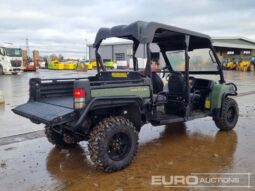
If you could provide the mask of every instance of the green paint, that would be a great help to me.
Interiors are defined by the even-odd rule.
[[[111,96],[137,96],[145,98],[146,97],[150,97],[150,90],[149,86],[135,86],[137,87],[132,87],[114,88],[96,89],[91,90],[91,96],[94,97]]]
[[[102,64],[106,67],[113,68],[114,68],[114,64],[116,64],[112,61],[107,61]]]
[[[212,91],[209,96],[211,101],[211,112],[212,110],[212,109],[217,108],[221,108],[222,101],[222,97],[224,93],[228,93],[229,91],[229,87],[228,85],[220,84],[215,83]]]

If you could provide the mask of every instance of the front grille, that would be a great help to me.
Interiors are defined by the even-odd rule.
[[[19,60],[12,60],[11,63],[12,67],[20,67],[21,65],[21,61]]]

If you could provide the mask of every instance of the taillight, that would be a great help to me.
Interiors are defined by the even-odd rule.
[[[75,88],[74,91],[74,98],[85,98],[85,90],[80,88]]]
[[[74,108],[77,109],[81,109],[85,107],[85,101],[86,91],[84,89],[80,88],[75,88],[74,91]]]

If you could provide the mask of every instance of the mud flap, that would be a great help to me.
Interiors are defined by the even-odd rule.
[[[47,125],[51,125],[62,124],[70,121],[74,119],[75,115],[75,113],[73,109],[68,108],[49,104],[35,101],[33,102],[29,102],[25,104],[15,107],[17,108],[12,109],[13,112],[29,119],[33,122],[38,123],[43,123]]]

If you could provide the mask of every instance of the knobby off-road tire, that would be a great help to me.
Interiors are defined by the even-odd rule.
[[[64,139],[63,135],[56,132],[52,130],[52,128],[48,126],[46,126],[45,129],[45,134],[49,142],[54,145],[60,148],[69,148],[73,147],[77,145],[77,143],[68,143],[64,141]]]
[[[90,135],[89,144],[89,148],[91,160],[93,161],[97,169],[102,170],[106,172],[112,172],[120,170],[126,167],[131,163],[133,159],[136,154],[138,145],[138,133],[132,122],[121,116],[116,117],[112,117],[106,118],[100,122],[97,126],[95,126]]]
[[[215,118],[214,120],[216,125],[220,130],[227,131],[232,130],[235,126],[238,120],[239,114],[239,109],[237,103],[234,99],[230,98],[226,97],[228,98],[225,98],[223,105],[221,116],[220,118]]]

